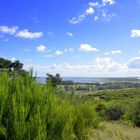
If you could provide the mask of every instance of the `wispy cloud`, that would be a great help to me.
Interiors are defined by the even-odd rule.
[[[16,26],[0,26],[0,32],[2,33],[6,33],[12,35],[16,33],[18,29],[18,27]]]
[[[73,17],[72,20],[71,18],[69,22],[72,24],[77,24],[81,22],[85,19],[85,17],[89,15],[93,15],[94,13],[94,9],[92,7],[88,7],[90,8],[86,9],[84,13],[76,17]]]
[[[74,33],[69,32],[66,33],[66,34],[71,37],[75,36],[72,34]]]
[[[103,20],[108,21],[110,21],[112,17],[116,16],[115,15],[114,13],[110,13],[106,12],[105,11],[106,8],[103,8],[109,5],[114,5],[116,3],[115,0],[103,0],[100,2],[89,2],[88,6],[89,4],[89,7],[84,11],[86,12],[84,12],[78,16],[76,16],[69,20],[70,23],[73,24],[77,24],[83,21],[85,18],[86,17],[89,15],[94,15],[94,19],[96,22],[99,18],[103,18]]]
[[[25,30],[19,31],[16,35],[16,36],[21,38],[30,39],[40,38],[44,35],[43,34],[42,32],[30,32],[26,29],[23,29]]]
[[[69,22],[72,24],[77,24],[83,21],[85,17],[85,14],[81,14],[81,15],[77,17],[73,17],[72,20],[71,18]]]
[[[104,53],[105,55],[114,54],[122,54],[122,51],[120,50],[111,50],[113,51],[109,51]]]
[[[72,48],[65,48],[64,51],[67,52],[73,52],[75,50]]]
[[[108,5],[106,4],[112,5],[116,3],[115,0],[102,0],[103,6]]]

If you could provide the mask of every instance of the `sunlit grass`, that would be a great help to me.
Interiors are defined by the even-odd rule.
[[[105,122],[100,129],[94,129],[93,133],[93,137],[92,135],[91,140],[140,140],[140,128],[136,128],[125,125],[124,125],[117,123],[111,123],[107,122],[107,123]]]

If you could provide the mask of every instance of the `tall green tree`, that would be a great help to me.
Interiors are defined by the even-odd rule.
[[[53,88],[54,86],[54,88],[62,82],[62,78],[61,78],[60,74],[56,74],[55,76],[51,74],[47,73],[46,76],[47,74],[46,82],[49,81],[51,82],[52,86]]]
[[[9,60],[2,58],[0,58],[0,71],[16,72],[19,74],[24,76],[25,75],[29,73],[23,69],[23,64],[18,60],[17,60],[13,62]]]

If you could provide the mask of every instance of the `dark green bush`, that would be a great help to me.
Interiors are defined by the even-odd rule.
[[[114,106],[110,106],[107,110],[106,108],[105,115],[107,120],[118,120],[122,118],[124,114],[124,108],[123,110],[122,106],[116,105]]]

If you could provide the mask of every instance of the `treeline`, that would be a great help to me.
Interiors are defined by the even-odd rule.
[[[111,83],[107,83],[96,85],[97,89],[100,90],[109,90],[107,89],[112,90],[119,89],[132,88],[140,88],[140,83],[128,82],[113,82]]]
[[[5,71],[11,73],[12,72],[16,72],[21,75],[26,75],[28,72],[23,69],[23,63],[22,63],[18,60],[17,60],[13,62],[7,59],[1,58],[0,59],[0,70],[1,72]]]

